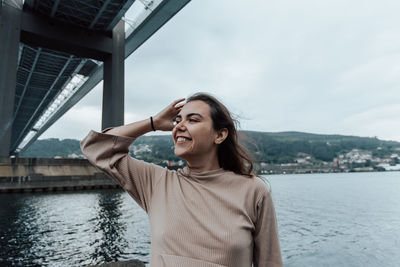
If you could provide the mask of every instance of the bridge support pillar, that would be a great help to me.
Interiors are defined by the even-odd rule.
[[[112,32],[112,54],[104,60],[104,70],[103,75],[104,79],[103,86],[103,95],[102,118],[102,129],[115,126],[119,126],[124,124],[124,72],[125,50],[125,28],[124,21],[121,20],[114,28]]]
[[[18,59],[21,24],[22,4],[22,0],[9,1],[5,0],[0,7],[0,88],[0,157],[9,157],[11,141],[11,134],[13,119],[16,84],[16,78]]]

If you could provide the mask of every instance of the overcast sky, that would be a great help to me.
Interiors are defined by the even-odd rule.
[[[125,61],[125,123],[150,117],[175,99],[200,91],[212,93],[240,118],[241,129],[272,132],[287,131],[365,136],[400,141],[400,7],[400,0],[367,1],[363,0],[261,0],[232,1],[224,0],[193,0]],[[90,129],[100,130],[101,120],[102,84],[100,84],[42,135],[41,139],[50,137],[82,139]]]

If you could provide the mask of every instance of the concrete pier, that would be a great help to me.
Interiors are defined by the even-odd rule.
[[[108,188],[120,188],[113,180],[90,164],[86,159],[47,159],[25,158],[0,158],[0,193],[15,192],[37,192],[50,191],[73,190]]]
[[[121,20],[114,28],[112,32],[112,52],[104,61],[103,78],[104,76],[103,89],[102,123],[102,129],[123,125],[124,123],[124,76],[125,70],[124,66],[125,52],[125,31],[124,22]]]
[[[13,117],[15,97],[17,73],[18,54],[19,48],[21,22],[22,0],[12,1],[8,0],[0,4],[0,68],[0,157],[8,157],[10,153]]]

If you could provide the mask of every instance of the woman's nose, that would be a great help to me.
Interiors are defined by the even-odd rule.
[[[186,125],[183,119],[182,121],[178,122],[175,127],[178,129],[176,130],[184,130],[186,129]]]

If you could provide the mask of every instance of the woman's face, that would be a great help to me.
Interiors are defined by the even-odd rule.
[[[213,123],[211,117],[210,108],[208,104],[200,100],[196,100],[185,104],[175,119],[176,124],[172,131],[175,147],[175,155],[188,161],[216,155],[217,147],[216,140],[219,134],[213,128]]]

